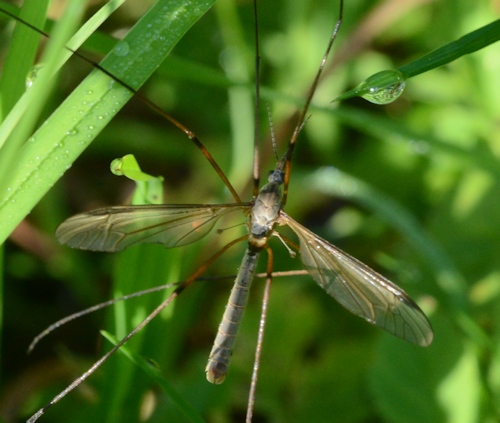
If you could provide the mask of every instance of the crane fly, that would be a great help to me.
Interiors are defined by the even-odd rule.
[[[307,110],[323,67],[338,29],[337,24],[287,151],[270,174],[268,180],[251,202],[220,205],[168,205],[122,206],[99,209],[79,214],[68,219],[60,225],[56,232],[57,241],[74,248],[96,251],[116,252],[140,243],[158,243],[167,248],[180,247],[197,241],[207,235],[223,215],[239,210],[248,216],[248,244],[206,367],[207,379],[214,383],[222,383],[227,373],[229,362],[260,252],[267,247],[269,238],[275,235],[278,226],[288,225],[299,238],[301,260],[311,276],[324,290],[348,310],[394,335],[419,346],[427,346],[432,342],[433,334],[430,324],[425,315],[412,299],[401,289],[381,275],[327,241],[321,238],[294,220],[283,211],[286,198],[280,190],[284,183],[286,196],[290,171],[290,161],[297,136],[304,123]]]
[[[394,335],[419,346],[427,346],[432,342],[433,332],[425,315],[411,298],[401,289],[384,277],[295,221],[282,210],[282,195],[280,187],[284,181],[284,169],[287,158],[286,154],[277,164],[256,198],[249,204],[203,205],[169,205],[123,206],[99,209],[76,215],[63,222],[57,230],[56,237],[60,242],[74,248],[96,251],[116,252],[139,243],[158,243],[168,248],[183,246],[197,241],[207,235],[222,216],[238,210],[249,215],[248,225],[249,229],[248,244],[206,368],[207,378],[210,382],[220,383],[224,380],[237,331],[241,320],[259,254],[265,247],[278,226],[287,225],[293,230],[299,239],[301,260],[311,276],[324,290],[348,310]]]
[[[400,288],[383,276],[329,242],[315,234],[286,214],[283,210],[287,199],[292,155],[299,133],[306,121],[306,116],[320,77],[341,23],[343,4],[341,0],[339,20],[334,29],[285,154],[278,159],[274,170],[270,172],[267,183],[259,190],[254,189],[254,199],[249,202],[241,202],[224,175],[220,174],[237,202],[228,204],[148,205],[107,207],[78,214],[64,221],[56,230],[56,237],[59,242],[73,248],[92,251],[117,252],[141,243],[160,244],[167,248],[176,248],[196,242],[209,234],[220,219],[230,213],[241,212],[247,217],[248,236],[246,249],[206,367],[207,381],[218,384],[223,382],[227,374],[231,355],[261,250],[268,249],[268,240],[274,236],[280,237],[278,227],[287,225],[298,237],[301,261],[311,277],[331,296],[352,313],[398,337],[419,346],[428,346],[432,342],[433,332],[427,317],[413,300]],[[87,377],[113,352],[154,317],[167,305],[167,301],[162,304],[110,352],[95,364],[92,368],[55,398],[48,406],[53,404]],[[172,300],[228,248],[241,240],[237,239],[226,246],[188,279],[173,295]],[[215,168],[219,169],[203,146],[193,134],[173,118],[167,118],[196,142]],[[259,82],[257,76],[256,87],[256,112],[259,108]],[[29,421],[34,421],[49,407],[44,407]],[[295,247],[293,243],[282,238],[283,242]],[[255,19],[257,5],[254,1]],[[258,181],[258,175],[254,175],[254,181]]]

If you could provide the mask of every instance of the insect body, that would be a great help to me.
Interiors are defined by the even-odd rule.
[[[176,247],[196,241],[207,234],[218,219],[229,212],[240,209],[249,214],[249,228],[248,245],[206,367],[207,379],[214,383],[222,383],[225,377],[236,335],[248,297],[250,286],[254,275],[259,254],[267,245],[268,240],[278,225],[288,225],[300,239],[300,252],[302,261],[312,277],[325,291],[351,312],[384,329],[392,334],[417,345],[427,346],[432,342],[433,334],[430,324],[425,315],[416,304],[405,292],[381,275],[312,232],[294,220],[282,210],[282,196],[280,186],[284,180],[285,155],[277,164],[275,170],[270,174],[268,183],[262,187],[254,201],[246,204],[171,206],[167,205],[153,206],[128,206],[97,210],[74,216],[59,226],[56,235],[59,241],[73,247],[98,251],[117,251],[137,243],[160,243],[167,247]]]
[[[282,195],[280,186],[284,181],[283,164],[284,160],[278,162],[275,170],[270,174],[267,184],[262,187],[251,210],[249,225],[250,229],[247,248],[235,282],[212,349],[206,369],[208,380],[213,383],[220,383],[224,380],[235,339],[247,300],[250,287],[254,275],[259,254],[266,245],[278,222],[281,209],[281,199]]]

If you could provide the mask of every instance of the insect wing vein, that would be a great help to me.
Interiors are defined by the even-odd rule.
[[[384,277],[353,257],[316,235],[281,211],[281,224],[286,224],[296,233],[300,241],[300,250],[302,262],[314,280],[343,306],[351,312],[384,329],[390,333],[417,345],[426,346],[432,342],[433,332],[430,324],[425,315],[414,301],[401,289]]]
[[[86,250],[113,252],[120,251],[132,245],[142,243],[158,243],[167,248],[183,246],[199,240],[209,233],[219,218],[228,213],[237,210],[244,210],[249,206],[241,204],[228,204],[224,205],[158,205],[136,206],[122,206],[99,209],[76,215],[66,220],[57,228],[56,237],[60,243],[65,244],[71,247]]]

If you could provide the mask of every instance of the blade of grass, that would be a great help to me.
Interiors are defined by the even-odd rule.
[[[133,94],[108,76],[99,71],[93,71],[30,139],[17,154],[15,167],[10,169],[8,182],[0,193],[0,219],[3,223],[0,229],[0,243],[4,241],[9,234],[67,169]],[[193,2],[185,0],[159,0],[129,33],[102,62],[102,66],[137,90],[148,78],[189,28],[211,7],[213,0],[197,0]]]
[[[49,42],[42,58],[43,70],[39,72],[35,82],[23,97],[18,102],[4,122],[0,131],[0,147],[2,147],[0,162],[1,181],[0,193],[8,186],[8,179],[16,168],[14,164],[18,156],[17,151],[32,131],[54,83],[52,76],[56,69],[58,58],[66,43],[76,27],[83,13],[83,8],[75,2],[71,2],[55,28],[54,33]]]
[[[33,103],[43,104],[47,96],[47,92],[39,92],[30,88],[17,102],[14,108],[2,124],[0,131],[0,148],[2,148],[0,158],[0,180],[4,181],[9,166],[21,144],[24,142],[27,135],[27,128],[31,128],[38,117],[38,113],[33,113],[29,116],[25,116],[28,110],[32,108]],[[112,0],[102,8],[90,19],[83,25],[80,29],[69,41],[67,45],[70,49],[75,50],[79,48],[82,44],[109,16],[118,7],[125,1],[123,0]],[[51,69],[46,65],[44,67],[46,72],[51,75],[59,70],[72,54],[68,48],[67,50],[62,50],[58,56],[57,61]],[[2,5],[2,13],[15,18],[16,14]],[[3,71],[19,73],[19,70],[14,67]],[[27,72],[21,75],[23,86],[25,86]],[[22,132],[13,133],[18,126],[24,130]],[[36,86],[47,88],[45,84],[38,82]],[[19,49],[14,44],[10,50]],[[35,29],[29,28],[30,32],[37,33]],[[30,61],[30,70],[33,65]],[[48,74],[45,78],[49,78]]]
[[[419,58],[396,69],[403,74],[403,78],[407,79],[420,74],[444,65],[453,61],[465,55],[473,53],[490,45],[500,40],[500,19],[493,22],[474,31]]]
[[[2,77],[0,81],[1,104],[2,110],[1,115],[2,119],[11,110],[15,103],[21,96],[25,90],[26,84],[26,76],[33,65],[34,60],[37,52],[40,35],[28,28],[24,25],[20,24],[14,30],[10,47],[3,66]],[[49,0],[26,0],[20,13],[20,17],[24,20],[32,23],[38,27],[43,27],[49,4]]]
[[[144,287],[178,279],[182,250],[176,250],[169,253],[150,245],[141,245],[135,248],[121,252],[116,258],[113,274],[113,293],[115,298],[119,298],[124,294],[136,290],[139,286]],[[140,387],[144,378],[145,389],[150,383],[149,379],[137,375],[137,370],[136,366],[122,365],[122,363],[113,362],[104,370],[105,378],[104,386],[101,390],[101,403],[106,406],[100,408],[99,414],[101,422],[114,422],[120,416],[124,417],[128,414],[136,414],[141,405],[142,397]],[[162,177],[153,177],[144,173],[133,156],[126,156],[120,159],[115,159],[112,164],[113,173],[126,176],[136,182],[136,187],[133,197],[132,204],[163,204]],[[147,311],[155,307],[159,301],[157,297],[152,296],[134,301],[132,311],[127,309],[127,304],[120,302],[113,309],[113,319],[117,337],[124,338],[128,332],[146,317]],[[147,337],[148,329],[154,329],[149,325],[131,339],[128,344],[130,350],[138,352],[142,350]],[[152,203],[149,193],[150,189],[157,193]],[[132,400],[129,394],[132,386],[136,389]],[[173,314],[173,303],[168,306],[169,316]],[[170,290],[164,293],[164,299],[168,297]],[[163,321],[161,325],[165,328],[167,322]],[[117,164],[120,165],[117,173]]]
[[[375,91],[383,91],[384,88],[393,86],[401,83],[401,82],[449,63],[465,55],[473,53],[490,45],[500,40],[500,19],[480,28],[421,57],[394,70],[383,71],[369,77],[363,82],[353,89],[337,97],[334,101],[344,100],[352,97],[369,95]]]

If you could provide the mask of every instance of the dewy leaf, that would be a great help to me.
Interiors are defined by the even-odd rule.
[[[133,93],[97,69],[91,73],[29,140],[19,152],[16,158],[16,166],[10,174],[4,191],[0,193],[0,243],[4,241],[9,234],[71,165],[125,103],[129,100]],[[191,26],[212,6],[214,0],[159,0],[107,57],[102,61],[101,66],[125,81],[131,87],[138,89],[154,71]]]
[[[363,82],[353,89],[332,100],[337,101],[359,96],[375,104],[387,104],[397,99],[401,94],[405,86],[405,81],[410,78],[442,66],[455,60],[467,54],[469,54],[488,46],[496,42],[500,39],[500,20],[497,20],[435,50],[417,59],[394,70],[385,70],[369,77]]]

